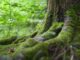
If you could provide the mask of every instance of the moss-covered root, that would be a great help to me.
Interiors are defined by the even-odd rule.
[[[43,37],[47,40],[55,37],[61,32],[63,23],[61,22],[55,22],[50,28],[48,31],[40,35]]]
[[[0,41],[0,45],[6,45],[10,44],[16,40],[17,38],[17,36],[11,36],[13,37],[5,38],[1,39]]]
[[[36,31],[31,34],[27,36],[25,36],[17,37],[15,41],[11,42],[14,44],[21,43],[25,41],[27,39],[32,38],[36,36],[38,32]]]
[[[40,42],[41,41],[42,42],[55,37],[59,34],[62,29],[62,27],[63,23],[61,22],[55,22],[48,31],[42,34],[39,34],[33,38],[35,40]]]
[[[66,20],[61,32],[59,34],[56,38],[50,39],[46,41],[42,42],[37,42],[32,39],[27,40],[27,42],[21,43],[21,44],[18,48],[13,55],[14,58],[18,58],[16,57],[20,55],[18,54],[22,54],[22,57],[23,55],[25,59],[24,60],[28,59],[26,60],[32,60],[35,54],[40,50],[45,51],[43,50],[47,50],[49,45],[54,44],[52,45],[56,44],[60,44],[59,43],[66,45],[65,44],[69,46],[70,42],[73,42],[71,41],[75,38],[72,37],[76,37],[72,34],[76,33],[74,31],[75,25],[80,26],[79,22],[80,24],[80,21],[78,20],[74,20],[74,22],[71,21],[73,20]],[[76,31],[80,31],[79,26]],[[75,21],[76,22],[79,21],[76,25]],[[34,42],[34,43],[33,44],[33,42]]]
[[[21,53],[23,56],[24,54],[25,60],[28,59],[26,60],[31,60],[32,57],[40,50],[47,50],[49,45],[52,44],[54,45],[56,43],[61,43],[59,42],[63,43],[67,43],[65,44],[69,43],[70,39],[71,40],[73,29],[69,26],[64,26],[67,28],[64,29],[63,27],[63,29],[59,35],[57,35],[59,36],[53,39],[47,40],[49,41],[35,43],[35,42],[32,40],[34,39],[30,39],[30,41],[26,43],[22,43],[24,44],[22,45],[17,49],[13,55],[14,56],[16,57],[18,53],[19,55]],[[30,47],[30,45],[31,43],[30,42],[33,41],[32,43],[34,42],[34,45],[33,43]],[[30,43],[29,45],[26,44]],[[29,47],[27,47],[28,45]],[[25,47],[24,48],[24,46],[25,46]]]

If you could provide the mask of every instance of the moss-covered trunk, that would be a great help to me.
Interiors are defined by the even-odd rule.
[[[55,0],[48,0],[47,3],[48,3],[47,6],[47,13],[45,17],[45,23],[43,28],[41,32],[42,33],[46,32],[51,26],[54,20],[55,12],[53,12],[57,10],[55,10],[56,6]]]

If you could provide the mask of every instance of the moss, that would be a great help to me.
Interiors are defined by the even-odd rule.
[[[13,55],[15,56],[20,53],[23,52],[25,54],[26,53],[25,50],[28,50],[33,51],[32,47],[33,47],[39,42],[32,40],[34,39],[30,38],[24,42],[20,43],[20,44],[16,50]],[[31,55],[32,55],[32,54],[31,53]]]
[[[33,47],[29,47],[25,48],[24,47],[22,44],[21,46],[19,46],[16,50],[13,55],[14,59],[18,54],[22,53],[25,57],[27,59],[32,59],[30,58],[34,56],[34,52],[35,53],[38,51],[36,50],[38,49],[34,50],[35,49],[33,45]]]
[[[0,45],[5,45],[10,44],[17,39],[17,36],[11,36],[13,37],[5,38],[1,39],[0,41]]]
[[[72,31],[71,27],[68,27],[67,31],[63,31],[59,34],[61,35],[57,35],[59,36],[53,39],[51,39],[47,41],[38,43],[35,45],[33,43],[33,46],[27,48],[23,48],[23,46],[25,46],[24,42],[20,47],[15,53],[19,51],[20,50],[22,50],[18,53],[22,52],[24,55],[25,56],[29,59],[30,58],[34,56],[34,54],[40,50],[46,50],[44,49],[48,50],[47,49],[50,44],[53,44],[63,42],[64,44],[64,40],[67,44],[67,42],[65,41],[70,40],[71,35],[72,37],[71,31]],[[28,40],[26,44],[28,44],[29,43]],[[32,43],[32,38],[31,41]],[[26,45],[26,46],[27,46],[28,45]]]
[[[76,51],[76,55],[80,57],[80,49],[77,49]]]
[[[29,38],[29,39],[22,43],[21,44],[20,46],[29,47],[31,47],[37,44],[38,42],[34,40],[31,38]]]
[[[47,12],[45,19],[46,17],[44,24],[40,33],[44,33],[45,32],[52,26],[54,20],[53,16],[54,18],[54,12],[53,11],[55,10],[50,11],[50,9],[48,13]]]
[[[1,57],[3,55],[9,55],[10,53],[9,49],[10,50],[12,48],[16,49],[18,46],[18,44],[11,44],[9,45],[0,45],[0,53]]]
[[[41,36],[45,38],[46,39],[50,39],[55,37],[57,33],[53,30],[55,30],[63,25],[62,21],[61,23],[59,22],[55,22],[48,31],[42,34]]]
[[[14,41],[12,43],[16,44],[19,43],[23,42],[28,38],[30,37],[27,36],[22,36],[18,38]]]
[[[48,31],[53,31],[58,28],[62,26],[63,24],[63,22],[54,22],[54,23]]]
[[[49,39],[53,38],[57,35],[56,34],[55,32],[47,32],[41,35],[41,36],[48,40]]]
[[[49,45],[57,42],[57,43],[61,41],[61,42],[65,40],[65,39],[68,40],[66,38],[64,39],[62,35],[61,34],[62,38],[60,37],[53,39],[43,42],[39,43],[36,45],[32,47],[26,48],[22,51],[25,56],[29,58],[32,58],[30,57],[34,56],[35,53],[41,49],[44,49],[45,46],[46,50]],[[66,35],[68,39],[69,36]],[[67,33],[66,32],[66,34],[67,34]]]
[[[37,42],[35,41],[31,38],[27,40],[25,40],[27,41],[20,44],[22,45],[19,46],[14,54],[15,55],[19,54],[20,53],[25,54],[23,55],[27,58],[25,59],[29,59],[34,56],[34,54],[38,52],[40,50],[47,50],[49,45],[52,44],[54,45],[56,42],[57,44],[61,42],[62,43],[66,43],[66,44],[70,42],[73,30],[74,29],[70,26],[66,26],[65,25],[66,29],[63,28],[59,35],[55,38],[53,39],[47,40],[49,41],[41,42]]]
[[[30,60],[34,55],[36,53],[40,50],[47,50],[48,46],[51,44],[55,45],[53,44],[62,42],[65,43],[63,42],[67,43],[69,42],[71,38],[73,30],[73,28],[69,26],[67,26],[65,31],[64,29],[63,29],[58,36],[59,37],[57,37],[53,39],[47,40],[49,41],[41,42],[37,42],[35,41],[31,38],[20,44],[20,46],[18,46],[18,47],[14,53],[13,55],[14,57],[18,55],[20,53],[22,53],[25,57],[26,59],[24,60],[28,59],[26,60]],[[44,59],[45,59],[45,58],[44,57]],[[68,41],[68,42],[67,42],[67,41]]]
[[[38,32],[39,31],[37,31],[33,32],[30,36],[32,38],[36,36]]]

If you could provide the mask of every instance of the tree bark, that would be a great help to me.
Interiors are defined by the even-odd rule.
[[[54,12],[56,8],[55,0],[48,0],[47,3],[48,4],[47,7],[47,13],[45,17],[45,21],[44,26],[41,32],[42,33],[46,32],[51,26],[53,22],[55,19],[54,20],[55,12]]]

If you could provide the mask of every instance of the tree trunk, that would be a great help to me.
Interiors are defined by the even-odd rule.
[[[47,7],[47,13],[45,17],[45,23],[41,33],[43,33],[47,31],[51,26],[53,22],[55,19],[54,20],[55,12],[54,12],[56,8],[55,0],[48,0],[47,3],[48,4]]]

